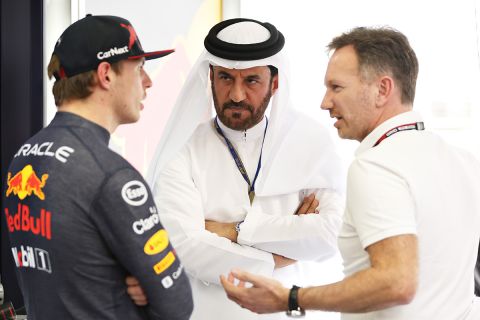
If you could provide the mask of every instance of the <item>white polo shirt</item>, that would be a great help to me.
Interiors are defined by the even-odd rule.
[[[398,132],[390,136],[374,147],[375,143],[389,130],[398,126],[422,121],[419,115],[414,112],[406,112],[388,120],[375,129],[364,139],[356,152],[356,157],[348,170],[347,201],[343,224],[339,238],[339,245],[344,261],[345,277],[371,266],[365,247],[389,237],[404,234],[416,234],[419,241],[419,285],[414,300],[409,304],[364,314],[343,314],[341,318],[347,320],[370,319],[406,320],[457,319],[480,319],[480,302],[474,295],[474,271],[480,234],[480,164],[473,156],[449,145],[438,136],[427,130],[423,131],[412,130]]]

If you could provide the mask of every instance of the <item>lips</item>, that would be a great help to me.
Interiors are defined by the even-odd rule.
[[[331,114],[330,117],[333,118],[337,119],[338,120],[334,123],[334,127],[338,128],[340,124],[339,122],[344,118],[338,115],[335,115]]]
[[[249,108],[248,107],[240,106],[229,106],[224,109],[240,110],[249,110]]]
[[[231,109],[229,110],[236,111],[248,111],[252,112],[253,111],[253,107],[243,102],[236,103],[232,102],[228,102],[223,104],[223,109],[226,110]]]

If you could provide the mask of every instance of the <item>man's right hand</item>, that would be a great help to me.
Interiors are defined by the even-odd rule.
[[[297,209],[294,214],[296,215],[309,214],[317,214],[319,213],[317,209],[319,202],[315,197],[315,193],[311,193],[311,194],[304,198]]]
[[[136,278],[132,276],[127,276],[125,281],[127,286],[127,292],[130,297],[137,306],[144,306],[148,304],[148,301],[146,296],[140,284]]]

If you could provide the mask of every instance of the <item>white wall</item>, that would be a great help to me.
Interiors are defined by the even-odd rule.
[[[469,150],[480,158],[480,60],[479,56],[480,0],[450,1],[452,0],[424,1],[407,0],[388,3],[380,0],[350,0],[332,1],[298,0],[294,2],[273,0],[241,0],[241,16],[271,22],[277,26],[286,37],[286,49],[290,52],[293,89],[293,98],[299,108],[315,117],[320,117],[322,122],[331,129],[333,123],[328,117],[326,112],[320,112],[319,106],[324,93],[323,78],[328,59],[325,48],[329,41],[335,36],[356,26],[390,25],[406,34],[418,56],[420,69],[414,108],[425,116],[427,128],[436,131],[454,144]],[[349,158],[358,143],[346,141],[337,141],[345,159]],[[332,134],[336,136],[336,132],[331,130]]]

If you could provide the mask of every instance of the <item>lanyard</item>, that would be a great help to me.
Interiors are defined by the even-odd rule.
[[[415,122],[417,123],[413,123],[401,125],[391,129],[382,135],[373,146],[374,147],[381,143],[383,140],[398,132],[406,131],[411,130],[424,130],[424,123],[422,122]]]
[[[262,144],[261,150],[254,179],[253,178],[253,183],[251,183],[246,170],[241,159],[238,154],[234,147],[227,137],[226,137],[218,124],[217,116],[214,121],[217,132],[223,137],[234,160],[236,164],[238,169],[247,183],[248,185],[248,193],[251,205],[255,196],[255,183],[259,173],[261,166],[261,161],[263,149],[263,145],[265,138],[266,132],[268,125],[268,118],[266,118],[266,124]]]

